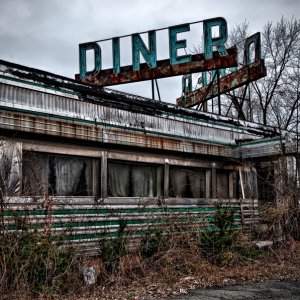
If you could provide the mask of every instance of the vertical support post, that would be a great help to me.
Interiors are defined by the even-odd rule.
[[[106,198],[107,196],[107,153],[106,151],[102,151],[101,164],[101,198]]]
[[[216,197],[217,181],[216,171],[216,167],[215,163],[212,163],[211,174],[211,196],[214,200]]]
[[[157,79],[155,79],[156,86],[158,97],[160,103],[161,101],[161,100],[159,88],[158,84]]]
[[[20,196],[21,196],[22,192],[24,187],[23,186],[22,178],[23,170],[23,163],[22,165],[23,159],[23,144],[22,142],[18,142],[16,143],[15,144],[15,148],[16,152],[15,153],[15,157],[13,165],[13,169],[17,168],[16,169],[15,171],[12,170],[10,170],[14,172],[12,173],[18,176],[19,183],[19,187],[14,188],[14,194]]]
[[[96,199],[99,198],[100,194],[100,180],[99,176],[100,166],[99,162],[100,163],[99,159],[93,159],[93,195]]]
[[[297,102],[296,119],[296,144],[297,142],[296,149],[296,162],[295,179],[296,177],[295,184],[296,196],[296,200],[299,204],[299,166],[300,168],[299,161],[299,97],[297,97]]]
[[[208,104],[207,106],[207,101],[204,101],[203,104],[203,111],[206,112],[207,112]]]
[[[239,167],[239,171],[240,183],[242,195],[242,199],[245,199],[244,184],[243,182],[242,169],[243,168]]]
[[[240,199],[240,204],[241,218],[241,224],[243,228],[245,224],[244,212],[243,203],[243,199]]]
[[[240,199],[240,203],[241,217],[241,223],[243,227],[244,225],[244,214],[243,205],[243,201],[245,198],[244,185],[242,173],[242,167],[239,167],[239,173],[240,183],[242,195],[242,199]]]
[[[164,166],[164,196],[165,198],[169,197],[169,162],[170,161],[166,160]]]
[[[216,70],[217,78],[217,83],[218,99],[218,107],[219,115],[221,115],[221,106],[220,91],[220,74],[219,70]]]
[[[229,198],[232,199],[234,198],[234,182],[233,178],[234,174],[233,172],[230,172],[228,177],[229,181]]]
[[[205,187],[205,198],[207,198],[207,199],[211,197],[211,175],[212,177],[211,172],[212,174],[211,170],[207,170],[205,176],[206,174]]]
[[[157,179],[156,183],[157,189],[157,197],[162,196],[162,184],[160,183],[164,182],[163,179],[163,169],[162,167],[158,167],[157,170]]]
[[[152,94],[152,100],[156,99],[155,98],[154,82],[154,79],[151,80]]]

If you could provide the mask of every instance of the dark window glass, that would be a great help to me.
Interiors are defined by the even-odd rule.
[[[46,194],[64,196],[89,196],[93,194],[93,184],[92,159],[88,158],[72,156],[68,156],[52,155],[44,153],[26,152],[28,153],[24,153],[23,166],[23,193],[27,195],[42,195]]]
[[[274,172],[274,168],[270,166],[266,167],[262,167],[257,169],[258,174],[257,175],[258,195],[258,199],[262,202],[271,202],[269,203],[275,202],[276,198],[275,183]]]
[[[219,198],[229,198],[229,173],[225,171],[221,171],[217,170],[217,184],[216,197]]]
[[[201,198],[205,197],[205,172],[206,171],[202,170],[179,168],[172,167],[170,170],[170,188],[169,195],[172,197],[178,197],[197,198]]]
[[[32,196],[37,195],[44,195],[48,193],[49,186],[48,181],[49,163],[49,159],[48,155],[44,153],[24,152],[22,161],[23,187],[23,194]]]
[[[112,197],[155,197],[161,195],[162,185],[162,172],[163,170],[161,166],[143,165],[135,165],[124,163],[112,162],[108,162],[108,195]]]

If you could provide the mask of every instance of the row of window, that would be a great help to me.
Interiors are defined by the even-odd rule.
[[[68,196],[92,196],[99,193],[100,185],[100,160],[92,158],[51,154],[35,152],[25,152],[23,156],[23,195],[43,195],[47,194],[51,195]],[[107,164],[107,193],[109,197],[153,197],[164,196],[164,168],[162,165],[144,164],[129,162],[111,161],[109,160]],[[200,198],[204,198],[211,194],[211,180],[209,174],[210,170],[170,166],[169,173],[169,187],[168,196],[173,197]],[[217,171],[216,190],[216,197],[221,198],[236,197],[238,190],[236,184],[233,192],[229,193],[229,179],[230,173],[223,171]]]

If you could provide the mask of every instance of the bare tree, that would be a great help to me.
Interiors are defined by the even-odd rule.
[[[225,97],[222,97],[223,107],[223,112],[225,115],[237,118],[244,120],[252,120],[252,104],[249,100],[245,102],[246,97],[246,93],[249,92],[249,86],[244,86],[246,87],[237,88],[232,91],[227,93]],[[249,24],[246,20],[240,24],[235,25],[230,31],[228,40],[227,44],[230,46],[235,45],[237,46],[238,54],[238,65],[240,66],[244,65],[244,40],[252,34],[249,28]]]
[[[253,83],[252,85],[254,89],[251,95],[252,100],[255,105],[254,120],[265,125],[272,125],[277,126],[283,129],[292,129],[295,127],[297,107],[299,100],[300,76],[300,21],[295,19],[287,20],[283,16],[275,25],[269,22],[264,28],[263,33],[263,55],[267,68],[267,76]]]
[[[274,23],[268,22],[263,29],[262,34],[262,56],[265,60],[267,71],[267,76],[254,82],[247,86],[235,89],[226,95],[222,95],[222,114],[240,119],[247,120],[267,125],[272,125],[285,130],[295,130],[298,123],[299,112],[298,112],[300,96],[300,20],[293,18],[289,20],[283,17],[278,22]],[[230,31],[227,46],[237,45],[239,55],[238,62],[240,66],[244,64],[243,49],[245,39],[251,35],[249,23],[246,21],[237,25]],[[199,52],[200,44],[193,50]],[[211,74],[208,78],[212,78]]]

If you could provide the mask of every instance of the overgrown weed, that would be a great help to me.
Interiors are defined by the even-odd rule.
[[[241,264],[249,262],[249,260],[255,259],[259,253],[249,239],[243,233],[241,229],[236,228],[234,221],[234,211],[229,207],[223,207],[222,204],[216,204],[216,211],[214,215],[214,224],[216,228],[215,230],[202,230],[200,236],[200,246],[203,256],[211,262],[217,264],[229,266],[237,264]]]
[[[29,293],[34,295],[41,294],[65,293],[75,283],[79,281],[78,276],[74,276],[74,273],[78,274],[78,269],[77,262],[74,251],[69,247],[62,248],[61,242],[49,234],[43,235],[36,231],[31,231],[27,230],[13,234],[2,234],[0,244],[0,261],[1,283],[1,293],[13,291],[19,289],[24,289]]]
[[[115,237],[102,239],[99,245],[100,253],[98,257],[85,258],[81,261],[77,259],[75,253],[70,248],[62,247],[67,237],[62,236],[60,240],[40,231],[26,230],[26,220],[17,221],[22,225],[22,230],[15,234],[6,234],[1,237],[1,285],[2,293],[11,292],[15,290],[23,290],[24,294],[33,296],[46,295],[62,295],[66,293],[73,293],[74,297],[84,291],[86,295],[97,292],[101,294],[100,290],[111,290],[115,286],[120,286],[124,289],[128,288],[128,292],[124,294],[128,299],[133,298],[140,293],[132,289],[132,282],[138,282],[148,284],[152,281],[157,283],[157,273],[161,281],[159,285],[166,289],[182,279],[199,275],[204,281],[217,270],[254,264],[259,255],[264,255],[255,250],[250,239],[245,237],[240,229],[234,225],[234,213],[230,208],[218,205],[213,220],[216,229],[212,231],[203,231],[196,224],[191,216],[190,220],[180,215],[165,221],[161,220],[163,225],[157,228],[149,228],[148,232],[141,238],[137,248],[129,250],[129,239],[136,233],[131,232],[126,221],[119,219],[119,226]],[[97,274],[97,283],[93,286],[85,286],[82,276],[83,265],[95,267]],[[291,258],[297,263],[300,259],[296,254]],[[184,219],[183,226],[178,226],[178,221]],[[285,249],[278,249],[279,253],[284,253]],[[292,238],[288,244],[293,247]],[[286,258],[278,255],[275,259]],[[272,258],[272,253],[268,255]]]

